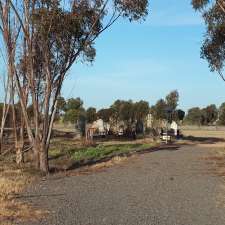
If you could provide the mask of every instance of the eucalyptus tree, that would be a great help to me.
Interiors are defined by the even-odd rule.
[[[94,113],[93,108],[91,108],[93,112],[92,111],[93,116],[91,117],[93,117],[92,121],[94,118],[98,118],[103,120],[103,121],[108,123],[113,115],[113,110],[112,112],[111,108],[106,108],[100,109],[97,113],[97,114]],[[87,109],[87,113],[89,112],[90,114],[90,107],[88,111]]]
[[[150,110],[153,116],[156,120],[165,120],[167,117],[166,112],[167,104],[165,100],[163,99],[159,99],[161,100],[158,100],[154,106],[152,106]]]
[[[86,115],[87,123],[92,123],[97,120],[97,115],[96,108],[92,107],[89,107],[86,111]]]
[[[206,32],[204,36],[205,38],[204,42],[201,48],[201,57],[207,60],[209,64],[210,69],[217,72],[225,82],[224,73],[223,75],[224,70],[225,58],[225,1],[223,0],[192,0],[192,4],[194,9],[201,12],[206,25]]]
[[[218,121],[219,125],[225,125],[225,103],[222,103],[220,107],[219,108],[219,116]]]
[[[177,90],[173,90],[175,91],[171,91],[166,97],[166,103],[169,108],[173,111],[175,111],[176,107],[177,108],[179,100],[179,94]]]
[[[96,54],[95,47],[95,41],[99,36],[103,32],[112,26],[120,18],[127,18],[131,21],[143,19],[147,14],[148,0],[131,0],[127,1],[119,0],[46,0],[0,0],[0,28],[7,54],[15,53],[15,57],[9,57],[8,63],[10,64],[9,71],[15,86],[20,103],[24,121],[31,146],[34,150],[35,156],[36,167],[47,174],[48,170],[48,152],[53,124],[54,119],[57,109],[57,100],[60,94],[63,83],[68,71],[76,61],[83,61],[93,62]],[[27,110],[28,101],[32,107],[34,118],[34,129],[32,128]],[[9,41],[11,36],[5,35],[9,29],[14,36],[12,45]],[[27,88],[26,95],[23,91]]]
[[[204,117],[203,119],[203,114],[202,110],[198,107],[194,107],[189,109],[186,117],[185,118],[186,122],[192,125],[200,125],[198,126],[202,125],[202,124]]]

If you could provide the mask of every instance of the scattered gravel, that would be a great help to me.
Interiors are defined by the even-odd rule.
[[[24,193],[23,199],[36,206],[50,211],[50,215],[37,222],[24,223],[27,225],[129,225],[221,225],[225,224],[225,206],[221,202],[221,195],[224,196],[223,191],[223,182],[222,178],[212,174],[209,170],[211,166],[201,158],[208,155],[212,152],[205,148],[190,146],[185,146],[180,148],[170,148],[170,150],[162,150],[150,153],[139,155],[121,164],[106,169],[100,172],[94,172],[88,175],[72,176],[51,177],[30,188],[27,193]]]

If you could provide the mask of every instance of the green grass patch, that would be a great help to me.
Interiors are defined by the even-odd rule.
[[[54,157],[60,156],[62,154],[60,148],[51,148],[49,151],[49,156]]]
[[[75,149],[71,149],[69,152],[71,158],[76,161],[89,160],[98,160],[106,157],[110,157],[119,155],[124,153],[131,153],[135,151],[139,151],[153,147],[155,145],[152,143],[150,144],[124,144],[104,145],[99,145],[95,147],[90,147]]]
[[[57,138],[52,141],[49,151],[49,154],[52,165],[58,165],[65,161],[70,163],[74,161],[79,163],[85,161],[97,161],[103,159],[111,158],[125,154],[132,154],[132,153],[150,149],[151,148],[158,145],[158,143],[153,141],[145,142],[138,141],[136,142],[132,141],[128,142],[113,142],[115,141],[109,142],[103,142],[98,144],[94,143],[93,145],[89,145],[87,146],[81,141],[72,140],[63,138]]]

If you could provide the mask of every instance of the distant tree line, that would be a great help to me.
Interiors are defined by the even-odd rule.
[[[117,121],[124,121],[128,127],[134,121],[143,121],[149,113],[150,108],[148,102],[142,100],[137,102],[133,102],[132,100],[124,101],[126,100],[117,100],[108,108],[103,108],[99,110],[93,107],[89,107],[86,111],[83,105],[83,101],[79,98],[72,98],[65,100],[62,96],[58,100],[57,119],[65,123],[69,122],[74,123],[83,119],[88,123],[92,123],[98,119],[101,119],[105,122],[109,122],[110,120]]]
[[[185,116],[185,112],[178,108],[179,100],[179,94],[177,90],[173,90],[163,99],[159,99],[155,105],[149,106],[149,102],[142,100],[135,102],[131,100],[116,100],[110,107],[106,108],[102,108],[98,110],[94,107],[90,107],[85,109],[83,105],[83,101],[79,98],[71,98],[66,100],[62,97],[58,97],[58,103],[56,116],[56,120],[65,123],[79,124],[88,123],[92,123],[98,119],[101,119],[105,122],[109,123],[113,125],[117,124],[122,121],[127,128],[131,127],[135,123],[139,125],[141,131],[141,127],[146,125],[146,121],[148,114],[151,114],[156,126],[161,127],[161,121],[167,121],[171,122],[173,120],[179,122],[183,121]]]
[[[154,119],[159,120],[168,120],[170,123],[172,120],[178,122],[183,120],[185,116],[185,112],[183,110],[176,108],[178,107],[179,99],[179,94],[177,90],[173,90],[175,91],[171,91],[165,98],[166,99],[159,99],[156,103],[156,104],[151,107],[150,110],[151,114],[152,114]]]
[[[225,103],[223,103],[218,108],[215,104],[211,104],[203,108],[197,107],[190,108],[187,112],[187,115],[185,115],[185,111],[179,108],[178,109],[179,101],[179,95],[178,91],[174,90],[169,93],[166,97],[158,100],[154,105],[150,106],[148,102],[142,100],[137,102],[133,102],[132,100],[117,100],[108,108],[104,108],[97,110],[96,108],[92,107],[85,109],[83,105],[83,101],[79,98],[73,98],[66,100],[61,96],[58,101],[58,106],[56,120],[60,120],[65,123],[75,123],[79,120],[84,118],[87,123],[92,123],[98,119],[101,119],[105,122],[109,122],[111,117],[114,122],[119,121],[123,121],[128,126],[134,121],[144,122],[144,121],[149,113],[151,114],[155,121],[163,121],[163,120],[171,122],[172,120],[180,123],[192,125],[225,125]]]
[[[135,120],[138,123],[145,123],[147,115],[151,114],[154,121],[177,121],[175,122],[191,125],[225,125],[225,103],[222,103],[220,107],[218,107],[214,104],[209,105],[204,108],[196,107],[191,108],[188,110],[186,116],[184,110],[178,108],[179,102],[179,92],[175,90],[169,93],[166,97],[158,100],[154,105],[150,106],[148,102],[143,100],[135,102],[131,100],[116,100],[109,108],[102,108],[98,110],[94,107],[90,107],[85,109],[83,100],[80,98],[71,98],[66,100],[63,96],[58,97],[57,112],[56,110],[55,122],[69,123],[74,124],[78,123],[82,126],[85,126],[81,124],[92,123],[98,119],[101,119],[105,122],[116,123],[122,120],[126,126],[130,127]],[[13,127],[12,112],[10,109],[6,119],[6,127]],[[22,115],[21,114],[19,103],[14,105],[15,109],[15,115],[17,119],[18,123]],[[34,113],[33,115],[32,105],[28,105],[27,110],[31,122],[34,118]],[[0,116],[2,115],[4,103],[0,103]]]
[[[194,107],[188,110],[187,116],[186,116],[184,121],[186,124],[197,125],[225,125],[225,103],[222,103],[220,107],[218,109],[215,104],[212,104],[204,108]]]

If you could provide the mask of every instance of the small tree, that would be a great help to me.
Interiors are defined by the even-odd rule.
[[[89,107],[86,111],[86,119],[88,123],[92,123],[97,120],[97,115],[96,108],[92,107]]]
[[[79,98],[71,98],[67,100],[65,106],[65,113],[63,117],[63,121],[65,122],[69,122],[73,124],[76,124],[78,121],[81,114],[85,114],[85,111],[83,107],[83,101]]]
[[[185,112],[183,110],[179,109],[175,111],[174,116],[175,121],[183,121],[185,116]]]
[[[211,124],[212,124],[217,120],[218,116],[218,112],[217,108],[215,104],[213,104],[206,107],[207,108],[202,109],[202,113],[204,118],[204,124],[208,125]]]
[[[105,122],[109,122],[111,117],[112,117],[112,110],[109,108],[105,109],[100,109],[97,113],[97,118],[101,119]]]
[[[65,97],[59,96],[57,102],[58,100],[57,109],[57,113],[61,114],[60,115],[64,112],[66,111],[66,106],[67,104],[64,98]]]
[[[219,125],[225,125],[225,103],[222,103],[219,109],[219,120],[218,121]]]
[[[134,106],[132,101],[131,100],[129,101],[123,101],[120,106],[119,116],[120,120],[124,122],[129,130],[131,127],[131,125],[134,120]]]
[[[67,100],[65,107],[65,111],[72,110],[70,109],[79,110],[82,106],[83,108],[83,102],[79,97],[77,98],[71,98]]]
[[[190,109],[189,108],[187,115],[185,119],[189,124],[197,125],[201,126],[199,125],[202,125],[202,121],[203,117],[202,111],[199,107],[195,107]]]
[[[157,101],[155,105],[151,107],[151,112],[154,118],[158,120],[162,120],[167,118],[166,111],[167,105],[165,101],[166,100],[161,99]]]
[[[179,98],[179,94],[177,90],[173,90],[175,91],[171,91],[166,97],[166,103],[169,108],[174,112],[178,105]]]
[[[135,128],[138,128],[135,130],[139,131],[138,130],[144,133],[145,131],[145,126],[146,118],[149,113],[150,109],[149,108],[149,103],[145,101],[141,100],[141,101],[134,103],[134,117],[137,123],[137,125],[139,124],[140,128],[138,126]]]
[[[149,113],[149,103],[145,101],[141,100],[141,101],[134,103],[134,109],[135,119],[143,122]]]

